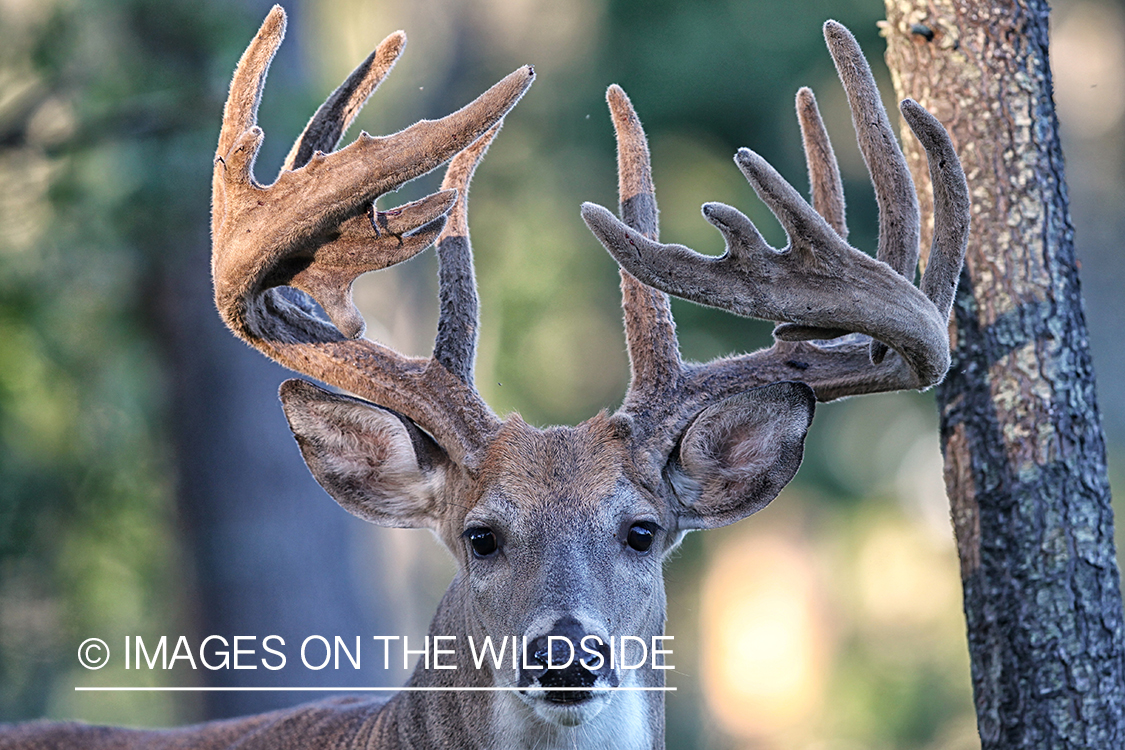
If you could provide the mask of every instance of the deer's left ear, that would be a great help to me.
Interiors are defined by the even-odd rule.
[[[733,523],[765,507],[794,476],[802,460],[804,439],[813,416],[815,398],[812,389],[803,383],[783,382],[754,389],[723,400],[700,413],[683,435],[677,460],[671,463],[669,475],[676,496],[681,503],[680,527],[684,529],[712,528]]]

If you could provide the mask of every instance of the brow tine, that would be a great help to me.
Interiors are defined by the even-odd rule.
[[[666,294],[643,283],[623,268],[621,275],[622,304],[631,375],[629,388],[625,401],[630,404],[646,403],[668,397],[662,390],[675,381],[681,365],[679,347],[669,301]],[[656,241],[659,236],[658,210],[652,174],[651,161],[646,134],[630,100],[622,88],[614,84],[608,88],[606,97],[615,131],[617,146],[619,213],[623,222],[643,237]]]
[[[504,123],[502,119],[470,146],[461,152],[450,162],[442,183],[442,190],[457,190],[457,198],[436,244],[439,263],[439,318],[433,353],[433,358],[468,386],[473,387],[473,373],[479,326],[479,301],[467,218],[469,185],[477,167]]]

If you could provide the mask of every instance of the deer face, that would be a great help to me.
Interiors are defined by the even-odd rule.
[[[592,717],[611,701],[612,693],[587,689],[644,684],[620,668],[619,659],[610,660],[610,636],[633,635],[648,641],[663,630],[664,602],[660,560],[676,539],[675,519],[666,503],[638,481],[620,425],[601,415],[574,428],[533,429],[517,418],[508,420],[492,444],[470,508],[447,526],[447,541],[463,568],[477,636],[515,634],[523,652],[515,668],[495,671],[496,684],[529,688],[518,695],[542,718],[570,726]],[[540,688],[575,688],[566,691]]]
[[[663,686],[663,676],[651,654],[654,636],[662,636],[666,609],[661,563],[688,530],[727,524],[751,514],[773,499],[796,471],[813,406],[812,391],[802,384],[780,383],[748,391],[701,412],[675,441],[679,445],[658,474],[645,469],[628,420],[601,414],[576,427],[533,428],[515,416],[505,422],[490,443],[480,469],[475,475],[456,465],[428,435],[400,415],[353,398],[331,394],[302,381],[289,381],[281,390],[286,412],[308,465],[324,488],[350,512],[381,525],[432,528],[457,560],[459,572],[455,583],[464,619],[458,637],[510,642],[502,665],[485,664],[495,686],[527,688],[517,694],[541,719],[567,726],[588,721],[614,700],[610,688]]]

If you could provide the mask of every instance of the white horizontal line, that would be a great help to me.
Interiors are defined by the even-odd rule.
[[[75,691],[82,692],[287,692],[483,692],[529,692],[552,691],[586,692],[636,691],[641,692],[675,692],[677,687],[523,687],[425,687],[417,686],[395,687],[358,687],[345,686],[341,687],[74,687]]]

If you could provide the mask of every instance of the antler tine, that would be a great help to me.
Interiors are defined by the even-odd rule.
[[[872,71],[855,38],[843,25],[831,20],[824,24],[824,36],[848,98],[858,143],[873,184],[879,209],[879,243],[876,257],[885,262],[913,282],[918,263],[920,227],[919,210],[913,182],[904,156],[895,137],[876,85]]]
[[[320,106],[292,147],[283,164],[282,171],[297,169],[305,165],[316,151],[329,152],[336,148],[343,136],[370,96],[387,76],[402,53],[407,42],[405,33],[400,30],[387,36],[376,48]]]
[[[740,148],[736,154],[735,162],[756,193],[782,225],[790,240],[786,252],[802,255],[813,251],[813,246],[829,245],[840,236],[830,227],[822,215],[813,209],[805,199],[761,156],[748,148]],[[758,236],[756,228],[753,235]],[[728,245],[732,244],[728,237]]]
[[[824,24],[823,33],[848,97],[854,127],[863,157],[874,186],[879,212],[879,242],[876,256],[912,282],[915,276],[920,250],[920,219],[917,198],[908,166],[895,138],[871,70],[854,36],[841,24],[831,20]],[[879,364],[887,353],[884,342],[873,341],[871,347],[872,363]]]
[[[233,77],[225,106],[217,151],[218,157],[227,154],[242,135],[256,125],[258,108],[270,64],[285,35],[287,23],[284,10],[276,4],[271,9],[259,30],[239,60]]]
[[[842,239],[847,239],[848,231],[846,224],[845,200],[840,172],[835,154],[821,116],[812,89],[803,86],[797,92],[796,105],[809,177],[812,202],[813,207]]]
[[[629,226],[653,240],[659,239],[658,209],[656,202],[647,137],[630,99],[620,86],[613,84],[607,88],[606,98],[614,128],[617,145],[618,184],[621,219]]]
[[[502,126],[501,121],[468,148],[458,154],[450,163],[441,186],[443,190],[457,190],[457,199],[436,244],[439,261],[439,318],[433,355],[436,360],[468,386],[473,387],[473,371],[479,323],[479,304],[467,218],[468,187],[476,168]]]
[[[457,112],[435,121],[422,120],[392,136],[375,138],[363,133],[349,146],[329,154],[372,91],[385,78],[406,40],[401,31],[386,38],[315,114],[295,144],[275,184],[263,188],[253,178],[253,161],[264,135],[254,120],[268,66],[285,30],[285,13],[275,6],[239,63],[225,111],[213,176],[213,269],[216,303],[226,324],[245,341],[285,366],[398,411],[429,431],[455,462],[474,470],[480,449],[500,422],[471,386],[472,343],[466,358],[411,358],[360,337],[365,323],[351,300],[351,284],[358,275],[406,260],[437,240],[460,192],[468,188],[465,160],[475,163],[485,149],[482,142],[450,169],[463,176],[441,191],[386,212],[374,209],[376,197],[440,165],[493,129],[529,87],[535,76],[530,66],[517,70]],[[320,320],[306,296],[276,288],[288,286],[301,290],[317,301],[332,323]],[[463,226],[463,194],[461,212],[453,215]]]
[[[842,239],[846,240],[848,233],[845,217],[845,200],[839,167],[812,90],[803,86],[797,93],[796,107],[807,165],[813,207]],[[791,341],[802,340],[824,340],[846,335],[849,331],[841,329],[821,329],[789,323],[781,323],[774,329],[775,338]]]
[[[621,272],[622,301],[627,347],[631,369],[631,382],[624,402],[626,411],[643,410],[659,399],[677,384],[681,368],[679,348],[667,295],[639,281],[622,267]],[[647,140],[643,127],[628,97],[615,83],[608,88],[606,97],[615,130],[618,152],[619,213],[625,224],[651,240],[659,238],[658,212]]]
[[[963,170],[948,133],[936,118],[912,99],[906,99],[899,105],[903,116],[927,153],[934,196],[934,233],[929,258],[919,286],[922,291],[934,304],[943,320],[948,320],[967,246],[970,216],[968,186]]]

